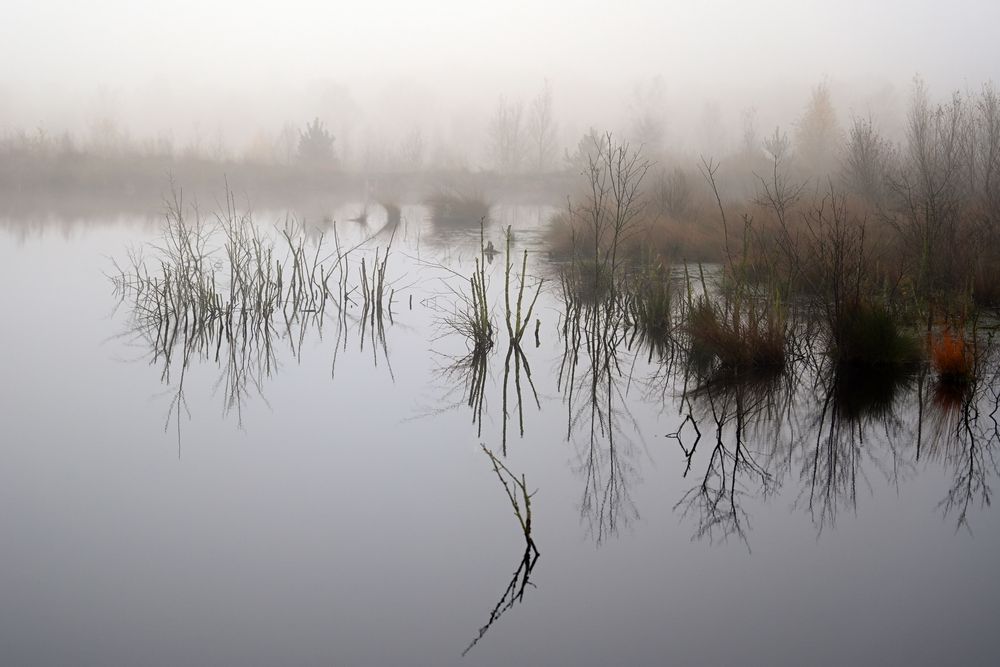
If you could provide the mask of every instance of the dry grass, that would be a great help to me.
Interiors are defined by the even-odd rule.
[[[785,321],[781,313],[774,306],[747,304],[743,306],[730,304],[720,305],[702,297],[694,303],[688,315],[686,330],[689,337],[693,356],[716,364],[723,369],[744,370],[782,367],[785,362]]]
[[[971,377],[974,370],[974,358],[963,336],[954,334],[949,328],[931,341],[931,359],[933,368],[941,380],[953,382],[967,382]]]
[[[620,254],[633,263],[646,263],[658,257],[694,261],[720,261],[722,257],[722,239],[711,224],[697,220],[682,221],[663,216],[641,220],[630,235],[620,241]],[[550,256],[554,259],[565,260],[594,255],[594,232],[575,221],[565,210],[552,217],[546,237]]]
[[[918,341],[903,328],[890,308],[880,303],[863,303],[845,309],[831,323],[831,354],[839,363],[859,366],[904,365],[917,363],[922,358]]]

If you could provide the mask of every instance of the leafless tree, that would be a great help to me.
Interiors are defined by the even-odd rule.
[[[532,166],[537,172],[542,173],[552,169],[557,151],[557,124],[553,112],[553,92],[551,82],[546,78],[542,89],[532,102],[528,126],[529,141],[532,152]]]
[[[901,167],[889,183],[896,199],[895,214],[890,219],[915,267],[916,288],[921,295],[928,296],[933,287],[943,286],[955,274],[960,226],[967,198],[967,172],[963,163],[965,144],[969,128],[967,106],[957,93],[947,105],[932,106],[923,82],[917,78],[907,120],[906,145]]]
[[[589,154],[585,175],[588,188],[583,204],[571,211],[580,221],[591,236],[592,243],[594,276],[596,281],[608,280],[613,292],[613,282],[619,268],[620,257],[618,253],[620,245],[634,230],[646,207],[646,202],[642,195],[641,185],[652,163],[644,159],[641,148],[633,149],[629,143],[617,140],[608,132],[602,139],[595,152]]]
[[[633,140],[647,151],[655,155],[659,153],[664,147],[666,135],[665,117],[666,91],[665,83],[661,77],[657,76],[652,79],[645,85],[637,86],[634,90],[630,107],[631,122],[630,133]]]
[[[403,138],[400,148],[400,165],[404,170],[411,171],[418,171],[424,166],[426,148],[423,134],[420,128],[416,126]]]
[[[896,156],[893,145],[881,136],[870,117],[856,117],[852,119],[844,154],[841,175],[848,191],[859,196],[875,210],[885,208],[887,193],[887,178],[893,169]]]
[[[681,168],[676,167],[669,171],[661,172],[660,177],[656,184],[655,191],[656,201],[661,214],[665,214],[675,219],[682,219],[686,217],[692,202],[692,190],[686,174]]]
[[[523,109],[520,102],[508,102],[502,95],[498,102],[489,126],[490,151],[493,165],[498,172],[510,174],[519,172],[523,168],[526,136],[523,120]]]

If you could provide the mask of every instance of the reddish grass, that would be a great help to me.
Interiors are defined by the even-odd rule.
[[[966,381],[973,373],[973,360],[972,355],[964,338],[956,335],[946,329],[938,338],[932,341],[931,350],[932,363],[935,370],[941,378],[956,381]]]

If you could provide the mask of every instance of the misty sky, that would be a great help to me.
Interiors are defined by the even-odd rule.
[[[1000,79],[1000,64],[994,34],[1000,19],[1000,2],[985,0],[915,0],[644,2],[483,2],[440,0],[429,2],[274,2],[5,0],[0,23],[0,126],[78,126],[113,107],[121,122],[149,133],[201,122],[208,128],[255,118],[266,127],[315,111],[303,102],[316,87],[343,86],[368,109],[406,106],[419,119],[466,108],[470,114],[490,108],[500,94],[530,97],[546,76],[552,80],[564,111],[592,108],[593,118],[578,118],[579,125],[603,122],[626,104],[620,98],[639,83],[660,75],[672,100],[687,99],[694,115],[706,102],[767,108],[768,96],[805,91],[820,80],[861,90],[860,101],[888,85],[904,89],[918,72],[937,93]],[[840,99],[850,109],[869,102]]]

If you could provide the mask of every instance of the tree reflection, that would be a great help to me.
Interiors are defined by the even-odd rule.
[[[912,435],[911,428],[898,415],[899,401],[913,386],[913,370],[889,366],[873,369],[837,364],[821,370],[815,382],[823,401],[811,423],[809,430],[816,436],[813,442],[803,441],[801,471],[805,504],[819,530],[835,523],[839,509],[846,507],[856,512],[859,481],[869,487],[864,464],[866,459],[893,479],[901,466],[899,452],[894,443]],[[886,467],[878,457],[885,452],[877,446],[880,439],[892,457],[892,465]]]
[[[577,444],[577,470],[583,478],[584,487],[580,503],[581,515],[588,521],[592,535],[598,543],[615,535],[639,514],[631,495],[631,485],[637,477],[637,470],[631,459],[636,452],[623,421],[638,429],[627,407],[626,395],[629,376],[623,369],[632,365],[626,343],[627,330],[624,310],[616,306],[612,298],[588,303],[575,292],[578,281],[564,276],[563,284],[566,313],[562,328],[564,348],[558,376],[559,387],[567,407],[567,440]]]
[[[938,462],[951,472],[952,482],[938,508],[947,516],[954,516],[958,527],[968,528],[970,508],[990,506],[993,481],[1000,472],[996,451],[1000,436],[1000,385],[995,351],[990,343],[978,350],[976,376],[970,381],[958,384],[933,376],[927,367],[887,367],[864,369],[803,356],[784,372],[768,377],[707,375],[692,365],[661,367],[655,377],[658,384],[671,381],[682,386],[679,404],[683,418],[676,432],[668,435],[679,443],[685,462],[682,476],[696,475],[698,483],[684,493],[674,509],[696,521],[695,538],[717,542],[735,536],[748,543],[750,513],[744,508],[749,500],[763,501],[789,478],[798,478],[796,505],[806,511],[820,532],[835,524],[842,510],[858,512],[859,496],[865,488],[872,492],[876,476],[895,486],[923,466]]]
[[[723,377],[713,377],[699,384],[684,395],[683,402],[691,409],[682,424],[691,423],[696,436],[691,445],[686,447],[680,431],[671,435],[681,445],[686,461],[684,477],[688,476],[702,438],[699,423],[710,424],[715,437],[699,483],[686,491],[674,507],[683,517],[693,516],[696,523],[694,538],[717,542],[736,536],[748,546],[749,513],[743,508],[743,499],[754,494],[769,495],[777,483],[766,463],[771,451],[758,444],[770,442],[767,436],[759,437],[762,425],[772,423],[778,414],[787,409],[789,385],[783,384],[781,373],[766,372]]]

